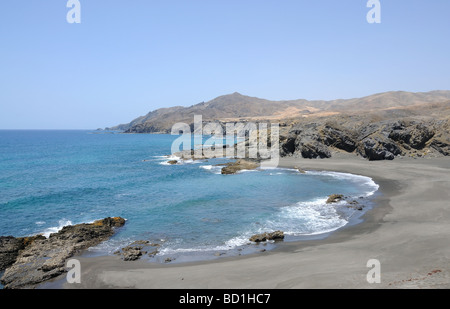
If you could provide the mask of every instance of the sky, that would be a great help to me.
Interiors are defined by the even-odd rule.
[[[158,0],[80,0],[81,23],[68,23],[66,16],[71,9],[66,7],[67,0],[1,0],[0,5],[0,129],[96,129],[128,122],[157,108],[180,105],[188,106],[234,92],[272,100],[309,99],[329,100],[361,97],[381,92],[398,90],[418,92],[450,89],[450,0],[381,0],[381,23],[368,23],[366,17],[369,10],[366,0]]]

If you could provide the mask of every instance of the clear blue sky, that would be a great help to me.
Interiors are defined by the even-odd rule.
[[[67,0],[1,0],[0,8],[0,129],[92,129],[124,123],[157,108],[178,105],[188,106],[233,92],[274,100],[289,99],[330,99],[359,97],[389,90],[425,91],[450,88],[450,0],[380,0],[382,8],[381,24],[370,24],[366,22],[367,0],[269,0],[119,0],[81,0],[81,24],[70,24],[66,22]]]

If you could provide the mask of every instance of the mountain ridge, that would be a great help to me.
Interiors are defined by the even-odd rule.
[[[127,123],[118,125],[107,129],[124,131],[126,133],[170,133],[171,127],[178,122],[192,123],[194,115],[202,115],[204,121],[217,121],[221,122],[273,120],[281,121],[289,119],[317,117],[363,112],[396,109],[407,109],[422,105],[441,103],[450,100],[450,90],[434,90],[425,92],[389,91],[358,98],[327,100],[308,100],[304,99],[288,100],[270,100],[244,95],[237,92],[219,96],[209,101],[196,104],[188,107],[178,106],[156,109]]]

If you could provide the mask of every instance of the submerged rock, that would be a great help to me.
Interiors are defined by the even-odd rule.
[[[125,225],[125,219],[118,217],[114,217],[96,221],[90,224],[81,224],[63,227],[59,232],[50,234],[49,239],[39,235],[31,238],[23,238],[24,248],[20,250],[13,265],[7,268],[2,278],[0,279],[5,288],[18,288],[31,287],[64,273],[66,260],[71,257],[77,252],[95,245],[109,238],[114,232],[115,228]]]
[[[169,257],[164,260],[165,263],[169,263],[175,260],[175,258],[174,258]]]
[[[296,166],[294,167],[299,173],[303,174],[306,174],[306,171]]]
[[[285,239],[284,238],[284,232],[278,230],[270,233],[265,233],[253,235],[253,236],[248,239],[252,242],[258,242],[256,243],[272,240],[276,241],[281,240]]]

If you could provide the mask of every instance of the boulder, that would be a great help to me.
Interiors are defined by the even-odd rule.
[[[126,261],[134,261],[140,259],[140,257],[148,252],[142,251],[143,247],[141,246],[129,246],[122,249],[123,260]]]
[[[148,254],[146,253],[148,252],[143,249],[147,247],[152,247],[159,246],[159,244],[151,244],[149,241],[145,240],[138,240],[136,241],[116,252],[116,254],[122,255],[122,259],[125,261],[134,261],[140,259],[142,255]],[[150,256],[154,255],[158,253],[158,250],[154,250],[148,255]]]
[[[341,201],[344,197],[342,194],[333,194],[329,196],[326,202],[327,204],[334,203]]]
[[[234,174],[242,170],[251,170],[255,169],[259,167],[259,163],[252,161],[243,159],[239,159],[236,161],[231,163],[227,163],[222,169],[220,173],[226,175],[230,174]]]
[[[256,242],[257,243],[271,240],[278,241],[283,240],[284,238],[284,232],[278,230],[270,233],[265,233],[253,235],[253,236],[248,239],[252,242]]]

